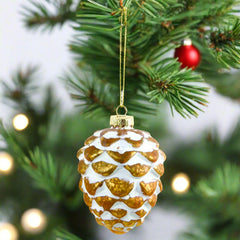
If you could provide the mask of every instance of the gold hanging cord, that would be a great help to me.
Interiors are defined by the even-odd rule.
[[[127,8],[122,5],[120,1],[120,6],[122,7],[121,11],[120,22],[120,39],[119,44],[120,42],[119,51],[119,75],[120,95],[120,103],[116,110],[117,116],[118,114],[119,107],[120,108],[124,108],[125,112],[125,116],[127,113],[127,109],[125,105],[124,104],[125,84],[126,72],[126,60],[127,40]],[[124,28],[124,40],[123,37],[123,26]]]

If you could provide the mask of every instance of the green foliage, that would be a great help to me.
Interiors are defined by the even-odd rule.
[[[62,229],[58,230],[56,230],[56,235],[57,239],[62,240],[81,240],[81,239],[67,231]]]
[[[224,65],[228,68],[232,67],[235,68],[240,68],[239,64],[240,62],[240,49],[239,51],[240,45],[240,21],[238,18],[236,21],[230,24],[226,27],[218,29],[218,31],[213,31],[211,34],[210,39],[210,43],[211,43],[210,47],[214,49],[214,53],[218,62]]]
[[[186,173],[191,178],[191,189],[188,194],[177,196],[172,194],[170,186],[166,186],[161,199],[169,204],[173,204],[182,208],[185,212],[190,213],[193,219],[193,223],[187,232],[180,238],[184,240],[208,240],[212,239],[217,240],[221,239],[224,240],[229,239],[234,240],[239,238],[239,228],[240,220],[239,216],[240,190],[239,186],[240,180],[240,169],[239,165],[240,153],[240,127],[238,123],[232,133],[224,142],[220,142],[216,133],[208,134],[200,140],[183,145],[178,146],[178,150],[171,154],[170,158],[166,162],[165,166],[168,170],[164,176],[166,183],[177,173],[182,172]]]
[[[130,113],[138,118],[147,117],[158,112],[159,104],[165,101],[170,105],[172,112],[176,111],[184,117],[197,116],[197,111],[207,104],[206,97],[207,89],[203,84],[203,78],[221,93],[235,99],[239,99],[240,88],[239,73],[230,74],[229,69],[240,67],[240,24],[236,8],[240,0],[148,0],[144,1],[132,0],[124,0],[123,5],[128,8],[128,34],[126,66],[127,72],[126,104]],[[92,229],[87,208],[82,205],[82,198],[77,186],[79,176],[70,159],[75,158],[75,152],[92,130],[102,128],[104,124],[84,120],[75,115],[60,120],[60,112],[51,87],[44,89],[44,96],[37,105],[31,97],[42,91],[35,82],[36,68],[30,68],[25,71],[18,71],[10,85],[2,82],[5,103],[20,112],[24,112],[30,118],[30,126],[24,131],[19,133],[10,129],[1,128],[1,134],[8,146],[7,150],[18,160],[19,166],[24,172],[17,173],[8,186],[15,184],[18,177],[33,184],[29,188],[38,198],[37,204],[41,207],[40,195],[56,220],[50,219],[50,229],[60,225],[85,239],[91,239]],[[119,98],[119,33],[121,8],[118,0],[84,0],[80,1],[66,0],[47,0],[37,1],[29,0],[29,6],[23,8],[24,21],[26,26],[31,29],[37,28],[48,29],[71,22],[76,33],[70,44],[71,51],[75,54],[76,64],[64,77],[68,83],[73,97],[83,113],[90,118],[99,118],[113,113]],[[239,190],[240,174],[239,164],[240,152],[240,125],[224,143],[220,143],[218,136],[210,135],[200,141],[186,146],[181,145],[177,151],[173,149],[166,164],[165,189],[159,201],[181,207],[195,216],[196,224],[189,233],[184,234],[183,240],[235,240],[240,238],[239,229],[240,221],[239,214],[240,194]],[[173,57],[172,51],[181,44],[182,39],[190,37],[202,54],[202,64],[194,71],[187,69],[180,69],[180,65]],[[170,184],[173,175],[179,172],[185,172],[190,176],[193,191],[181,196],[172,195]],[[62,240],[81,240],[65,230],[57,230],[56,237]],[[0,182],[0,191],[12,194],[10,189],[4,189],[5,180]],[[26,186],[19,179],[18,186],[17,197],[21,196],[21,189]],[[0,195],[0,199],[4,204],[1,209],[9,203],[8,196]],[[16,217],[15,222],[18,224],[23,208]],[[23,197],[19,197],[19,204],[25,204]],[[26,240],[29,237],[21,233]],[[32,197],[29,190],[27,196]],[[154,122],[156,126],[162,123]]]
[[[197,212],[199,218],[197,218],[197,223],[196,233],[190,234],[186,234],[186,239],[224,239],[232,239],[230,240],[238,239],[240,236],[239,228],[240,220],[239,215],[240,193],[239,182],[240,184],[240,168],[236,165],[226,164],[222,168],[218,168],[209,179],[204,179],[199,181],[195,189],[194,194],[196,200],[195,205],[192,201],[191,206],[192,210]],[[201,236],[202,232],[205,237]]]
[[[6,105],[13,108],[16,113],[23,113],[27,115],[29,119],[29,127],[20,134],[15,132],[17,140],[26,153],[30,150],[39,145],[43,142],[49,130],[52,118],[55,113],[59,111],[59,103],[53,95],[54,89],[50,86],[45,87],[37,86],[37,67],[30,67],[24,71],[20,70],[13,76],[12,81],[1,81],[0,85],[3,89],[5,98],[3,100]],[[36,103],[36,96],[42,99]]]
[[[61,202],[65,204],[70,204],[72,208],[77,207],[72,204],[81,205],[81,195],[77,188],[79,176],[76,170],[73,165],[68,165],[67,163],[58,161],[51,156],[51,154],[44,155],[39,148],[34,149],[28,153],[24,153],[21,148],[18,144],[17,140],[13,133],[6,131],[1,125],[1,132],[9,146],[11,146],[11,150],[17,158],[22,167],[29,175],[32,178],[34,186],[45,191],[49,194],[54,201]]]
[[[231,67],[239,68],[239,19],[234,8],[240,2],[236,0],[230,0],[226,1],[220,0],[189,1],[183,0],[179,1],[171,0],[166,1],[156,0],[139,2],[138,0],[128,0],[123,3],[128,9],[128,30],[127,75],[127,97],[130,102],[135,102],[134,106],[128,106],[131,113],[133,109],[144,110],[144,104],[150,108],[145,112],[141,112],[142,116],[156,109],[155,105],[147,103],[154,96],[157,103],[167,100],[172,110],[174,109],[183,116],[197,116],[197,112],[206,102],[203,92],[206,92],[206,88],[195,86],[189,86],[189,79],[194,82],[202,81],[202,77],[189,71],[182,71],[174,59],[166,57],[170,51],[178,46],[184,37],[190,37],[201,50],[203,60],[199,72],[204,74],[210,84],[218,86],[218,82],[208,79],[212,72],[218,72],[219,78],[227,79],[222,69]],[[87,72],[82,74],[88,75],[87,79],[96,86],[95,92],[104,93],[108,90],[107,99],[102,99],[95,93],[97,102],[93,100],[90,88],[84,80],[72,75],[66,77],[67,81],[80,82],[82,87],[72,96],[79,99],[79,106],[82,102],[78,96],[84,96],[83,112],[90,116],[95,115],[99,117],[107,112],[111,113],[117,105],[118,74],[119,20],[121,9],[118,1],[112,0],[105,1],[101,0],[95,1],[84,0],[76,3],[74,25],[77,35],[71,43],[71,49],[76,55],[80,71],[84,72],[87,66]],[[141,77],[146,67],[149,72],[149,62],[145,60],[150,56],[158,55],[154,62],[155,66],[151,72],[155,72],[155,79],[162,79],[156,84],[152,84],[151,79]],[[168,88],[159,92],[159,85],[166,86],[166,81],[175,81],[180,75],[182,79],[181,84],[187,85],[188,89],[184,90],[175,84],[176,89]],[[163,80],[166,76],[163,61],[169,62],[170,70],[175,73],[176,77],[172,76],[172,72],[168,73],[167,80]],[[59,1],[48,1],[49,5],[60,11]],[[66,4],[65,10],[69,9],[73,2],[68,0],[61,4]],[[51,14],[46,5],[43,12],[47,15]],[[225,91],[227,95],[236,99],[236,95]],[[216,88],[222,92],[226,88]],[[109,102],[109,106],[106,106],[105,100]],[[88,37],[82,38],[82,33]],[[28,15],[27,20],[32,19]],[[135,100],[134,98],[143,100]]]
[[[55,25],[59,25],[62,26],[65,22],[70,21],[74,21],[76,13],[77,6],[75,4],[73,0],[45,0],[41,2],[40,1],[36,1],[30,0],[29,3],[30,6],[24,6],[23,8],[22,15],[24,16],[24,20],[25,24],[28,28],[33,28],[40,27],[40,26],[46,29],[48,28],[52,29]],[[54,9],[50,11],[49,8]]]
[[[74,202],[72,198],[72,191],[76,195],[75,190],[76,192],[79,177],[73,165],[68,165],[65,163],[56,162],[56,160],[53,160],[52,156],[49,153],[46,157],[38,148],[34,152],[30,152],[30,157],[25,157],[25,162],[30,163],[23,166],[24,168],[32,178],[35,186],[48,192],[52,198],[58,201],[62,201],[67,203],[68,198],[71,198],[71,203]],[[80,201],[81,203],[79,196],[75,196]]]
[[[216,203],[220,198],[222,204],[228,199],[234,199],[238,202],[240,195],[239,182],[240,184],[240,169],[239,167],[234,165],[226,164],[223,169],[217,169],[212,177],[208,180],[201,180],[197,185],[196,189],[196,193],[203,197],[202,198],[210,200]]]
[[[195,85],[197,82],[203,83],[201,76],[193,74],[191,70],[184,69],[180,71],[178,69],[180,64],[176,61],[174,62],[170,59],[166,59],[152,67],[146,63],[141,65],[142,70],[149,84],[150,91],[147,93],[151,97],[150,101],[155,101],[161,104],[165,98],[169,103],[173,114],[173,107],[178,112],[184,117],[186,116],[190,117],[191,115],[198,116],[197,112],[193,109],[201,110],[195,103],[206,106],[207,101],[201,96],[205,96],[208,88]]]
[[[95,77],[91,76],[89,79],[89,73],[84,74],[81,72],[71,71],[71,73],[66,76],[68,82],[71,89],[72,93],[71,95],[73,99],[77,100],[77,107],[80,107],[82,111],[86,114],[86,117],[93,118],[94,116],[98,116],[105,117],[109,115],[109,113],[112,114],[114,110],[114,106],[116,105],[116,99],[112,99],[111,94],[112,89],[110,84],[102,84],[102,82]],[[78,82],[75,82],[77,78]]]
[[[76,103],[76,107],[80,108],[87,118],[97,118],[101,117],[104,118],[109,117],[109,115],[115,114],[115,109],[118,104],[118,98],[113,98],[112,95],[115,91],[115,96],[117,96],[119,90],[112,85],[97,78],[97,76],[93,77],[93,73],[89,78],[90,72],[88,71],[76,71],[72,70],[70,73],[66,74],[65,78],[69,85],[72,97]],[[140,119],[142,113],[148,115],[152,115],[156,113],[156,105],[152,104],[148,102],[148,97],[144,95],[144,93],[139,91],[134,94],[136,96],[132,96],[130,100],[126,98],[126,102],[129,109],[129,113],[135,116],[136,120]],[[139,106],[140,102],[144,103],[141,108],[141,112],[139,112]],[[128,90],[126,94],[127,96],[130,94]]]
[[[19,69],[17,72],[12,78],[7,81],[1,80],[0,83],[1,88],[3,91],[4,96],[3,100],[5,104],[17,109],[20,107],[20,110],[25,111],[27,107],[28,108],[31,103],[30,99],[29,99],[32,95],[36,88],[36,84],[33,82],[37,72],[37,67],[30,67],[23,71],[23,70]]]
[[[197,44],[206,48],[206,55],[217,53],[214,49],[208,48],[211,44],[213,33],[217,29],[227,28],[229,26],[234,29],[239,28],[239,22],[233,27],[232,21],[237,21],[237,17],[233,15],[234,11],[232,9],[235,5],[237,1],[211,1],[209,9],[209,3],[204,4],[194,1],[166,1],[164,5],[161,1],[150,1],[144,2],[132,1],[128,6],[128,29],[129,27],[127,62],[127,87],[130,94],[126,97],[131,98],[139,89],[146,96],[151,96],[148,100],[160,103],[164,100],[168,101],[172,110],[174,109],[183,116],[198,116],[197,110],[201,110],[201,106],[207,103],[205,96],[207,88],[194,84],[202,81],[202,77],[189,70],[180,70],[179,66],[174,59],[166,57],[170,50],[175,48],[182,39],[187,36],[191,36]],[[118,66],[118,40],[119,16],[120,10],[115,1],[108,1],[106,5],[101,1],[86,1],[82,1],[77,16],[77,21],[80,26],[75,28],[77,32],[83,32],[89,37],[85,40],[76,38],[72,43],[71,48],[79,57],[80,67],[87,63],[91,68],[92,72],[105,82],[109,82],[117,88]],[[223,47],[228,48],[230,54],[219,57],[214,55],[213,64],[217,65],[217,61],[222,62],[217,70],[224,67],[222,59],[226,60],[231,55],[231,51],[238,55],[237,29],[234,34],[236,40],[229,46],[228,42],[222,42]],[[235,61],[230,61],[232,66],[237,68],[239,63],[235,57]],[[143,104],[139,103],[139,110],[140,112]],[[220,36],[216,36],[216,41],[220,41]],[[206,30],[205,27],[209,28],[211,26],[210,30]],[[146,77],[141,77],[143,72]],[[204,29],[202,34],[200,29]],[[178,85],[176,82],[182,82]],[[221,25],[217,24],[222,21]],[[172,86],[171,82],[175,82]]]

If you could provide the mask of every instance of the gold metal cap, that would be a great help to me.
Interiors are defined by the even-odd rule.
[[[110,118],[110,125],[113,127],[133,127],[134,125],[134,118],[133,116],[121,115],[112,115]]]

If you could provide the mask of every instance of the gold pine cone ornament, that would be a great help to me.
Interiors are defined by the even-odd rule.
[[[126,233],[135,227],[141,225],[156,203],[158,194],[162,191],[162,184],[160,178],[164,172],[163,164],[166,158],[164,152],[160,150],[158,142],[147,132],[139,130],[133,128],[134,121],[132,116],[120,115],[111,116],[110,122],[111,128],[109,128],[97,131],[85,141],[85,146],[80,149],[77,154],[79,161],[78,170],[81,174],[79,187],[83,193],[84,201],[96,219],[97,223],[104,226],[116,234],[122,234]]]

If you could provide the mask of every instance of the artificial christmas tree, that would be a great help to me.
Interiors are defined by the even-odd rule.
[[[165,117],[164,109],[160,103],[166,101],[174,114],[175,110],[184,117],[198,116],[199,112],[207,105],[206,94],[208,89],[203,80],[213,86],[222,94],[233,99],[239,99],[239,71],[231,72],[230,69],[240,67],[240,25],[239,18],[236,14],[239,1],[208,0],[198,1],[187,0],[125,1],[104,1],[41,0],[28,2],[32,4],[24,9],[24,20],[28,28],[44,27],[49,28],[69,22],[74,26],[75,35],[70,43],[70,51],[75,54],[76,64],[64,77],[70,88],[71,95],[89,120],[85,120],[75,115],[59,118],[59,108],[50,87],[44,90],[45,98],[41,103],[35,104],[31,97],[39,90],[32,87],[34,82],[33,70],[20,71],[10,84],[3,82],[4,100],[17,109],[16,114],[24,114],[30,122],[21,132],[1,125],[1,135],[7,144],[1,151],[10,153],[14,160],[15,170],[9,175],[1,175],[0,190],[6,194],[0,195],[1,209],[8,218],[8,222],[17,228],[19,239],[51,239],[54,235],[54,231],[60,226],[68,231],[58,229],[56,234],[59,239],[79,239],[76,234],[84,240],[97,239],[92,219],[87,208],[82,203],[82,196],[78,188],[79,177],[76,171],[77,164],[74,160],[74,153],[93,131],[107,127],[105,121],[99,122],[100,118],[113,114],[117,105],[119,68],[119,31],[121,27],[121,15],[123,7],[127,8],[128,37],[125,56],[127,84],[125,104],[128,108],[129,114],[135,116],[137,128],[141,129],[160,108]],[[220,144],[217,137],[211,136],[192,145],[183,147],[180,142],[178,149],[172,149],[166,165],[164,191],[158,202],[179,207],[195,216],[197,226],[183,236],[183,240],[198,239],[239,239],[239,203],[240,199],[239,186],[239,125],[224,143]],[[181,69],[181,65],[172,55],[172,51],[180,46],[183,39],[191,38],[201,53],[201,64],[195,69]],[[27,209],[38,208],[47,215],[48,223],[43,233],[31,235],[23,230],[19,220]],[[186,194],[177,195],[171,191],[171,180],[176,174],[184,172],[190,178],[192,186]],[[154,137],[162,141],[169,133],[157,134],[156,127],[150,126],[147,131],[155,133]],[[165,125],[157,118],[153,124],[159,129]]]

